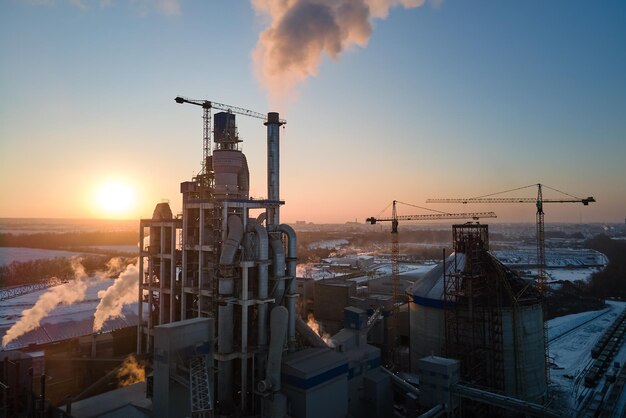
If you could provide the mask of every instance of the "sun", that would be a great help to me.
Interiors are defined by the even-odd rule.
[[[120,216],[129,215],[135,204],[135,193],[132,187],[126,183],[115,181],[117,182],[108,182],[101,185],[98,189],[95,196],[96,203],[99,211],[109,216],[122,217]]]

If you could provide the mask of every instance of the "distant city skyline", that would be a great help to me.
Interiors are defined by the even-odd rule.
[[[598,203],[545,205],[546,222],[623,223],[626,215],[626,53],[626,2],[614,0],[591,4],[580,1],[527,2],[449,1],[402,1],[362,0],[349,19],[321,1],[296,2],[290,10],[279,10],[272,1],[234,2],[42,0],[13,0],[0,4],[0,89],[0,218],[149,218],[156,203],[168,198],[174,212],[181,211],[179,184],[199,172],[202,153],[202,109],[175,104],[176,95],[213,100],[261,112],[278,111],[288,122],[281,134],[281,196],[286,202],[280,217],[286,222],[342,223],[374,216],[394,199],[446,212],[495,211],[499,218],[488,223],[535,222],[533,204],[471,205],[425,204],[426,198],[479,196],[540,182],[579,197],[594,196]],[[265,197],[265,128],[260,120],[237,117],[251,173],[251,195]],[[529,188],[521,197],[534,197],[536,192]],[[546,199],[559,196],[544,190]]]

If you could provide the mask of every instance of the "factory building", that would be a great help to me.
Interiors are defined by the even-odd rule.
[[[332,349],[311,331],[297,315],[296,249],[298,240],[293,229],[280,221],[279,166],[279,130],[283,123],[276,112],[267,114],[267,199],[255,199],[249,196],[250,178],[246,157],[239,147],[240,141],[233,112],[220,112],[213,116],[213,150],[205,159],[202,172],[191,180],[181,183],[182,214],[174,216],[167,202],[157,204],[151,219],[141,219],[140,242],[146,243],[141,252],[139,297],[140,302],[137,351],[153,357],[154,375],[148,379],[147,391],[153,395],[153,410],[168,411],[168,416],[198,416],[202,414],[282,416],[312,417],[325,410],[325,416],[344,417],[350,410],[363,416],[363,405],[377,403],[391,414],[391,389],[389,376],[380,372],[380,350],[366,343],[367,315],[365,311],[354,313],[359,319],[350,331],[344,330]],[[343,305],[336,310],[337,331],[345,326],[344,309],[350,295],[348,291]],[[336,400],[331,406],[320,401],[331,397]]]

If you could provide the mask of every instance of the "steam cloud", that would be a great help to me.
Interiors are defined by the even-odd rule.
[[[2,340],[3,347],[20,336],[40,326],[41,320],[47,316],[53,309],[62,304],[70,305],[84,300],[87,288],[92,283],[88,277],[79,257],[71,258],[71,267],[74,273],[74,280],[68,283],[51,288],[39,298],[33,307],[22,312],[22,317],[7,331]],[[137,296],[135,290],[138,283],[138,274],[134,264],[126,265],[121,258],[113,258],[107,262],[106,270],[96,271],[94,275],[97,280],[101,280],[119,276],[110,288],[105,291],[99,291],[98,297],[107,299],[101,300],[95,313],[94,324],[99,324],[98,331],[107,318],[120,316],[122,305],[136,301]],[[127,284],[132,281],[134,271],[134,289],[125,293]],[[117,298],[113,303],[110,298]]]
[[[88,285],[87,275],[84,268],[81,263],[80,258],[72,258],[71,265],[74,272],[74,280],[66,284],[55,286],[41,296],[32,308],[23,311],[21,319],[10,328],[3,337],[1,346],[5,347],[10,342],[22,335],[38,327],[41,320],[45,317],[56,307],[61,304],[70,304],[81,301],[85,298],[85,292]]]
[[[138,297],[137,291],[138,287],[139,279],[138,267],[130,263],[110,287],[105,290],[98,292],[98,297],[101,299],[96,309],[93,327],[94,332],[100,331],[107,319],[121,317],[121,312],[124,305],[136,302]]]
[[[387,17],[390,8],[399,5],[409,8],[421,6],[425,0],[251,0],[258,14],[270,16],[271,26],[261,33],[253,57],[258,78],[273,99],[288,98],[292,93],[294,87],[310,76],[316,75],[323,53],[336,61],[344,50],[354,45],[365,47],[372,33],[372,20],[378,18],[383,19]]]

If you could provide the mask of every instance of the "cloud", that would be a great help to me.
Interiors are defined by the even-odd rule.
[[[269,17],[269,27],[260,34],[256,47],[252,54],[257,77],[272,99],[292,98],[295,87],[309,77],[316,76],[323,56],[327,56],[335,61],[339,60],[341,53],[351,46],[365,47],[373,31],[372,19],[387,17],[390,8],[401,5],[407,8],[419,7],[425,0],[252,0],[253,7],[260,15]]]

